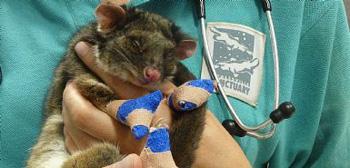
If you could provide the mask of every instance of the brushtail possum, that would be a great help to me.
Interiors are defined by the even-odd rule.
[[[81,167],[102,167],[114,163],[123,157],[115,146],[105,143],[99,144],[72,156],[66,151],[64,144],[62,109],[62,96],[66,83],[70,80],[74,80],[81,94],[101,110],[105,111],[106,104],[118,98],[107,85],[106,85],[85,66],[75,53],[74,46],[80,41],[88,42],[93,45],[98,67],[133,84],[152,90],[156,89],[165,80],[170,80],[178,86],[185,82],[195,78],[180,61],[192,55],[196,47],[196,42],[187,35],[180,31],[179,27],[172,22],[156,14],[136,9],[128,9],[107,2],[99,5],[95,11],[96,21],[84,27],[75,35],[70,43],[68,50],[55,72],[55,76],[47,98],[46,107],[46,120],[37,143],[33,148],[27,164],[28,168]],[[173,119],[170,131],[171,150],[177,166],[183,168],[190,167],[195,159],[194,154],[203,131],[205,107],[203,105],[192,112],[180,113],[173,113]]]

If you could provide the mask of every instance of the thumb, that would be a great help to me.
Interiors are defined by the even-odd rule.
[[[122,160],[111,165],[104,167],[105,168],[142,168],[142,164],[139,156],[135,154],[131,154],[129,155]]]
[[[160,89],[164,95],[169,96],[174,90],[175,89],[177,88],[173,83],[167,80],[166,80],[161,84]]]

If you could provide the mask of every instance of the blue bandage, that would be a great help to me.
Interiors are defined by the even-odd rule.
[[[136,139],[139,140],[143,137],[148,134],[149,130],[149,128],[143,125],[137,125],[133,127],[132,128],[132,132]]]
[[[173,94],[171,94],[168,99],[168,105],[173,111],[177,111],[177,109],[175,109],[173,102]]]
[[[174,93],[169,96],[168,100],[168,104],[171,109],[175,111],[189,111],[193,110],[197,108],[205,102],[190,101],[195,97],[194,93],[192,93],[196,90],[200,92],[205,92],[209,94],[209,95],[213,93],[214,93],[215,89],[214,83],[212,80],[204,79],[202,80],[195,80],[189,81],[180,87],[179,89],[185,89],[182,91],[178,92],[174,91]],[[191,94],[190,92],[192,91],[186,90],[188,91],[183,91],[187,89],[192,88],[196,88]],[[174,94],[178,94],[175,98],[180,100],[175,100],[175,103],[174,100]],[[186,94],[188,95],[190,96],[186,96]],[[207,94],[206,97],[204,98],[207,98]],[[186,92],[188,93],[183,93]]]
[[[191,102],[186,101],[180,102],[182,101],[178,102],[179,108],[180,106],[180,111],[189,111],[197,108],[197,105]]]
[[[150,133],[146,146],[148,148],[153,152],[156,153],[170,151],[170,142],[169,133],[167,128],[157,128],[157,129]]]
[[[125,123],[129,114],[136,109],[145,109],[153,113],[155,112],[160,103],[163,98],[161,91],[159,91],[159,90],[139,98],[129,100],[125,102],[117,109],[116,116],[121,122]]]
[[[186,101],[180,102],[178,102],[178,107],[179,105],[180,109],[175,109],[173,102],[173,95],[170,95],[169,99],[168,97],[168,104],[170,108],[174,111],[189,111],[197,108],[197,105],[191,102]]]
[[[196,87],[201,88],[207,91],[211,94],[214,93],[215,90],[213,81],[211,80],[205,79],[201,79],[203,80],[195,80],[189,81],[186,85],[192,86]]]

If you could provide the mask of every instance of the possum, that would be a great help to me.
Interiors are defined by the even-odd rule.
[[[74,80],[81,94],[89,100],[102,111],[106,111],[106,104],[118,98],[108,86],[84,65],[75,52],[74,47],[79,41],[84,41],[93,45],[98,67],[126,81],[150,90],[155,90],[165,80],[169,80],[178,86],[196,78],[180,61],[192,55],[196,47],[196,42],[182,31],[172,22],[156,14],[133,8],[127,8],[108,3],[101,3],[95,11],[96,21],[85,26],[73,37],[66,54],[63,58],[55,72],[54,79],[48,94],[45,111],[46,119],[40,135],[36,144],[32,149],[31,154],[27,162],[27,168],[34,168],[75,167],[79,168],[92,167],[102,167],[120,160],[124,157],[114,145],[105,142],[91,147],[71,156],[65,148],[64,143],[62,111],[62,96],[67,81]],[[194,110],[184,113],[173,113],[173,120],[169,131],[172,154],[177,166],[183,168],[191,167],[195,159],[194,153],[197,148],[204,128],[205,104]]]

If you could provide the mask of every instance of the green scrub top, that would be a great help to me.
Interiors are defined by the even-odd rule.
[[[273,14],[280,55],[280,75],[281,101],[292,101],[297,108],[296,114],[290,119],[280,124],[274,136],[267,140],[258,140],[250,137],[236,138],[251,163],[255,167],[261,167],[267,163],[272,167],[349,167],[350,114],[350,37],[343,2],[339,0],[272,0]],[[43,104],[54,70],[65,51],[70,38],[79,28],[94,19],[94,10],[99,0],[24,1],[14,0],[1,0],[0,5],[0,64],[2,71],[2,81],[0,88],[0,167],[12,168],[24,166],[31,148],[39,135],[43,117]],[[262,122],[269,114],[273,105],[273,65],[267,21],[259,0],[206,0],[207,22],[220,22],[240,24],[249,27],[265,34],[266,38],[261,85],[256,107],[230,97],[231,102],[243,120],[250,126]],[[157,13],[169,18],[179,25],[183,30],[199,40],[199,46],[202,45],[197,19],[193,16],[194,10],[192,1],[182,0],[133,0],[129,5],[134,6]],[[198,78],[201,74],[202,54],[200,46],[195,55],[183,62]],[[209,101],[209,107],[220,121],[230,118],[229,112],[221,107],[216,96],[212,96]]]

